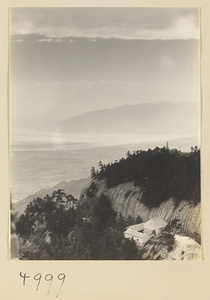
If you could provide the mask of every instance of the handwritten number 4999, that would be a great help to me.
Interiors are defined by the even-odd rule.
[[[47,296],[50,292],[50,290],[53,279],[54,278],[52,274],[47,274],[45,277],[45,281],[49,282],[49,287],[48,289]],[[57,278],[58,278],[58,280],[62,281],[60,288],[57,295],[56,296],[57,298],[61,290],[65,280],[66,276],[64,273],[60,273]],[[42,277],[41,273],[37,273],[34,277],[34,280],[37,281],[36,291],[38,291],[39,287]],[[20,275],[23,279],[23,285],[25,285],[27,277],[28,278],[30,278],[30,276],[27,276],[26,273],[24,274],[23,275],[21,271],[20,274]]]

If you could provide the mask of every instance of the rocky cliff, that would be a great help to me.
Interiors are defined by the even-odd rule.
[[[133,182],[129,182],[125,184],[121,184],[116,187],[107,189],[105,180],[97,182],[97,188],[95,192],[96,197],[102,194],[108,196],[112,204],[114,210],[121,213],[125,218],[130,215],[135,218],[139,215],[144,222],[154,217],[160,216],[168,222],[179,219],[180,228],[180,232],[192,238],[197,242],[201,243],[201,207],[199,202],[196,206],[188,201],[184,200],[181,201],[176,205],[175,199],[171,198],[166,201],[161,203],[160,207],[150,208],[141,203],[142,191],[140,187],[134,186]],[[81,194],[80,198],[80,202],[83,203],[88,200],[87,189],[84,189]]]

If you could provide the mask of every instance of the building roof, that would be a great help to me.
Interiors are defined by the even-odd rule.
[[[155,217],[144,223],[144,228],[147,229],[145,228],[154,229],[152,228],[156,229],[159,229],[164,227],[168,224],[160,217]]]
[[[131,230],[133,229],[128,228],[124,233],[124,234],[128,234],[133,236],[134,237],[142,238],[144,235],[144,233],[141,233],[137,231]]]
[[[131,229],[135,231],[139,231],[144,229],[144,223],[139,223],[141,224],[137,224],[130,226],[129,225],[129,229]]]
[[[150,236],[152,231],[154,230],[158,230],[165,227],[168,224],[160,217],[155,217],[144,223],[133,225],[127,228],[127,230],[123,233],[130,235],[134,237],[142,238],[146,236]],[[143,230],[143,232],[138,232],[141,230]]]

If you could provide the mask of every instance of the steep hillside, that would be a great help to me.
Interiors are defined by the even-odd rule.
[[[88,113],[67,119],[58,124],[55,130],[59,132],[78,133],[142,133],[146,134],[150,133],[154,134],[161,133],[167,133],[198,134],[197,130],[199,127],[199,108],[198,104],[191,102],[166,102],[148,103],[144,103],[133,105],[127,105],[116,107],[109,109],[88,112]]]
[[[73,196],[78,199],[82,189],[90,182],[90,178],[83,178],[78,180],[73,180],[69,182],[67,182],[63,181],[48,189],[42,189],[33,194],[28,196],[22,200],[16,203],[12,203],[13,208],[20,214],[22,214],[26,208],[29,203],[34,199],[38,197],[42,198],[46,196],[46,194],[52,195],[51,194],[55,191],[59,189],[64,190],[68,194],[74,195]]]
[[[157,207],[150,208],[141,203],[142,195],[142,189],[138,186],[134,186],[133,182],[124,183],[112,188],[107,188],[105,179],[101,181],[97,182],[97,186],[95,196],[98,197],[103,194],[105,195],[110,199],[113,209],[118,212],[121,212],[123,216],[127,218],[129,215],[135,218],[138,216],[140,216],[144,222],[152,218],[153,217],[160,216],[168,222],[178,219],[181,225],[180,232],[192,238],[196,241],[200,243],[201,241],[201,209],[200,202],[196,205],[184,199],[176,205],[175,199],[171,198],[163,202]],[[88,201],[91,201],[91,197],[88,197],[87,194],[88,189],[84,189],[80,197],[80,203],[83,204]]]

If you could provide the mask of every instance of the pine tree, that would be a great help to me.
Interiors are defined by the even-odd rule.
[[[92,167],[91,170],[91,177],[92,179],[96,179],[96,172],[94,167]]]

